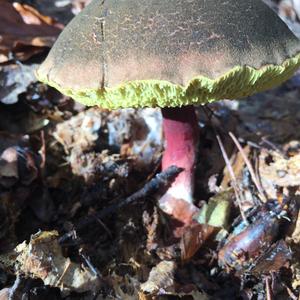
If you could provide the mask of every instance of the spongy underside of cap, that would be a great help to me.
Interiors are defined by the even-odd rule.
[[[37,73],[37,76],[39,80],[57,89],[62,93],[87,106],[97,106],[108,109],[148,107],[178,107],[188,105],[201,105],[223,99],[233,99],[242,98],[255,93],[277,86],[291,77],[300,66],[300,52],[293,57],[288,59],[281,65],[267,65],[257,69],[247,66],[237,66],[215,79],[204,76],[197,76],[190,81],[187,86],[183,86],[166,81],[160,80],[138,80],[126,82],[113,88],[85,89],[75,89],[62,87]]]

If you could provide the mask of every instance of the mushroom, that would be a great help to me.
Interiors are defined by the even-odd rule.
[[[300,42],[275,13],[259,0],[232,0],[228,1],[216,0],[172,0],[168,1],[146,0],[111,0],[107,1],[93,0],[80,14],[73,19],[60,35],[45,61],[37,71],[38,79],[54,87],[63,93],[86,105],[112,109],[132,107],[161,107],[166,146],[162,161],[162,170],[174,164],[184,169],[160,201],[161,208],[184,226],[189,225],[198,209],[193,203],[193,186],[199,131],[194,105],[203,105],[216,100],[241,98],[273,87],[288,79],[296,71],[300,64]]]

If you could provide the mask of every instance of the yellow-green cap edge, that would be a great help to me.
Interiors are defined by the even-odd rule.
[[[66,87],[62,87],[53,81],[49,81],[46,74],[40,74],[37,70],[36,75],[38,80],[55,88],[62,93],[87,106],[98,106],[107,109],[130,108],[153,107],[178,107],[188,105],[201,105],[223,99],[233,99],[242,98],[271,88],[279,85],[291,77],[300,66],[300,52],[294,56],[284,61],[282,65],[266,65],[258,69],[253,68],[249,66],[236,66],[221,76],[215,79],[211,79],[205,76],[198,76],[192,79],[186,87],[162,80],[140,80],[125,82],[113,88],[95,89],[86,89],[76,90]]]

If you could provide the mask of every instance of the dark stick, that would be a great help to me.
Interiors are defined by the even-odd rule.
[[[175,166],[171,166],[164,171],[158,174],[148,182],[139,190],[130,196],[111,205],[105,208],[98,213],[96,213],[88,217],[83,218],[75,227],[75,231],[81,229],[90,224],[98,219],[101,219],[109,215],[114,213],[118,210],[125,206],[133,203],[148,196],[153,194],[158,193],[162,195],[166,192],[171,185],[175,179],[183,170],[183,169]],[[62,236],[59,240],[61,244],[74,235],[74,229]]]

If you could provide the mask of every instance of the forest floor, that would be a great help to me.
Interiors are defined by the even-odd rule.
[[[245,299],[300,299],[300,219],[298,213],[300,200],[300,72],[280,87],[240,100],[224,101],[197,108],[201,130],[194,198],[202,213],[200,229],[192,230],[177,242],[166,246],[164,238],[168,231],[167,217],[160,211],[157,202],[171,176],[163,174],[167,178],[162,184],[158,176],[163,148],[160,111],[156,109],[126,109],[115,111],[84,107],[36,80],[34,71],[45,58],[58,35],[71,18],[81,10],[88,1],[80,0],[36,0],[16,1],[0,0],[0,252],[0,299],[50,299],[98,299],[146,300],[155,299]],[[269,2],[300,38],[300,8],[297,1]],[[248,243],[249,253],[234,253],[240,243]],[[259,240],[256,233],[261,227],[266,234]]]

